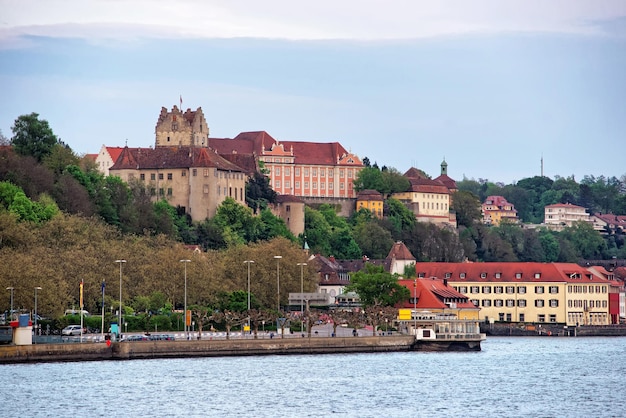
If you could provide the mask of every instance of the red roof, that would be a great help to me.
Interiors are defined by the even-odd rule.
[[[445,185],[448,189],[453,190],[457,190],[458,188],[455,181],[447,175],[444,174],[439,176],[434,179],[435,181],[439,181]]]
[[[161,147],[153,148],[131,148],[125,147],[119,157],[109,170],[130,169],[153,169],[176,168],[203,167],[214,167],[221,170],[241,172],[245,170],[225,159],[210,149],[193,147],[189,148]]]
[[[574,205],[570,203],[556,203],[558,204],[554,204],[545,206],[545,208],[572,208],[585,209],[585,208],[580,206]]]
[[[113,162],[115,163],[119,157],[122,152],[124,148],[125,147],[108,147],[107,145],[106,149],[109,154],[111,157]]]
[[[527,262],[500,262],[466,263],[417,262],[416,267],[416,273],[426,278],[433,277],[444,279],[455,282],[546,282],[590,283],[607,284],[605,279],[586,268],[574,263],[549,263]]]
[[[411,279],[399,280],[399,284],[409,289],[412,298],[417,297],[417,303],[411,303],[411,301],[406,301],[402,306],[406,308],[416,308],[422,310],[450,308],[443,300],[446,299],[455,303],[457,308],[466,309],[479,309],[469,299],[467,296],[457,291],[443,280],[433,278],[423,279],[421,278],[416,280]]]

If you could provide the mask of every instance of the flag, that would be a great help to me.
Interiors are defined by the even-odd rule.
[[[180,108],[182,111],[182,106],[183,100],[182,99],[182,95],[180,95]]]
[[[80,305],[81,311],[83,308],[83,294],[84,280],[81,280],[80,287]]]
[[[101,290],[104,297],[105,287],[105,281],[103,281],[101,285]]]

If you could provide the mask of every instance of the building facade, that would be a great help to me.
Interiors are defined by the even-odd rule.
[[[575,222],[580,221],[591,222],[589,214],[586,211],[584,207],[579,206],[567,203],[563,204],[559,203],[560,204],[547,205],[544,209],[545,214],[544,217],[544,224],[552,229],[560,230],[566,227],[571,227]]]
[[[361,209],[366,209],[370,211],[375,218],[382,219],[383,217],[383,204],[384,200],[382,194],[375,190],[367,189],[368,190],[363,190],[358,193],[356,199],[356,211],[359,211]]]
[[[271,186],[278,194],[288,194],[303,198],[314,197],[337,198],[347,198],[354,199],[356,195],[353,186],[353,181],[363,166],[362,162],[356,155],[349,152],[338,143],[319,143],[307,142],[279,141],[270,136],[266,131],[241,133],[233,139],[209,138],[209,146],[220,154],[225,156],[229,154],[253,154],[269,177]]]
[[[508,322],[557,323],[569,326],[586,325],[610,325],[609,304],[609,296],[610,282],[593,271],[572,263],[538,263],[496,262],[494,263],[416,263],[416,271],[418,278],[436,277],[445,280],[459,292],[467,296],[480,310],[480,320]]]
[[[504,220],[514,223],[518,223],[517,212],[513,204],[509,203],[503,196],[489,196],[482,205],[481,208],[483,216],[483,222],[487,225],[492,225],[497,226]]]

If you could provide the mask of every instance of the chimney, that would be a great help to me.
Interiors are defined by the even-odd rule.
[[[444,278],[443,282],[444,286],[446,286],[447,288],[448,284],[448,280]]]

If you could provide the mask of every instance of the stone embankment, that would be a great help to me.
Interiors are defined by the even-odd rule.
[[[297,339],[293,338],[283,339],[216,340],[148,341],[105,343],[42,344],[21,346],[13,345],[0,346],[0,363],[59,362],[66,361],[121,360],[157,358],[233,356],[264,355],[309,354],[384,352],[410,351],[414,349],[415,341],[412,336],[386,336],[388,337],[328,338],[322,337]]]
[[[542,324],[538,325],[532,324],[496,323],[492,324],[484,323],[480,325],[481,332],[489,336],[558,336],[575,337],[622,336],[626,336],[626,326],[622,325],[598,326],[568,326],[553,324]]]

